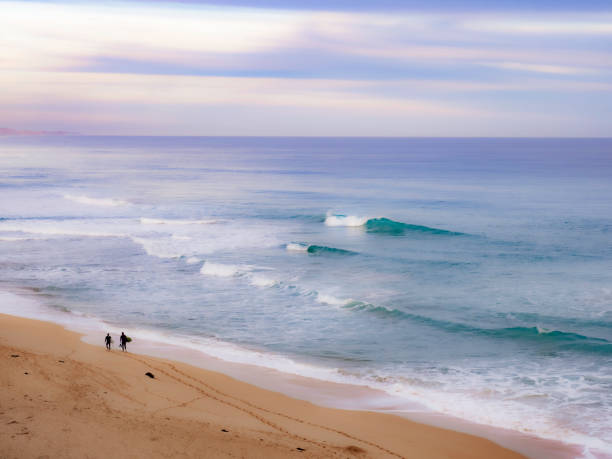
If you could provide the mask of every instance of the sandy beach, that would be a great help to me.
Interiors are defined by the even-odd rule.
[[[395,416],[377,413],[324,408],[249,385],[221,374],[176,362],[96,347],[82,342],[79,335],[54,324],[0,314],[1,369],[0,374],[0,458],[76,457],[301,457],[516,458],[522,456],[481,438],[412,422]]]

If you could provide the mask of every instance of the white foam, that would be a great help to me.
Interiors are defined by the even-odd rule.
[[[97,206],[106,207],[112,207],[125,206],[131,204],[128,202],[123,200],[111,198],[94,198],[83,195],[78,196],[66,194],[62,197],[69,200],[80,204]]]
[[[23,220],[16,220],[0,221],[0,231],[4,232],[19,233],[47,236],[69,236],[92,237],[126,237],[132,225],[121,219],[77,219],[59,220],[37,219],[25,219]],[[9,234],[2,237],[22,237],[22,235]]]
[[[161,225],[145,226],[133,218],[82,218],[78,219],[44,219],[0,220],[0,238],[20,238],[89,237],[110,237],[129,238],[135,243],[142,246],[148,255],[161,258],[200,257],[220,251],[228,252],[254,248],[278,247],[280,243],[275,235],[274,228],[269,225],[254,225],[240,221],[229,222],[223,225],[192,224],[188,225],[170,226]],[[18,239],[4,239],[8,242]]]
[[[206,220],[195,220],[173,219],[167,219],[145,218],[140,218],[140,223],[144,225],[180,225],[178,226],[187,225],[202,225],[218,223],[220,221],[214,219]]]
[[[192,264],[196,264],[202,261],[200,259],[196,257],[189,257],[186,261],[186,263],[191,265]]]
[[[295,243],[291,242],[293,243],[289,243],[285,246],[287,251],[302,252],[307,252],[309,246],[307,244],[301,243]]]
[[[371,387],[381,389],[391,395],[423,404],[433,411],[484,425],[513,430],[527,434],[567,443],[588,446],[585,451],[598,451],[603,453],[602,459],[612,453],[612,445],[603,440],[577,431],[565,425],[546,412],[534,406],[516,402],[515,397],[509,398],[503,388],[494,389],[492,383],[472,375],[463,374],[463,387],[455,386],[459,381],[455,378],[452,386],[446,386],[447,375],[439,381],[440,387],[436,387],[430,380],[425,386],[397,380],[396,376],[387,378],[378,376],[377,380],[366,382]],[[527,397],[547,396],[536,392]],[[358,376],[356,384],[365,384]]]
[[[283,355],[260,351],[243,347],[213,338],[168,334],[148,329],[130,329],[130,330],[131,335],[149,341],[174,345],[198,351],[210,356],[229,362],[253,365],[295,375],[304,375],[322,380],[332,380],[337,379],[337,369],[320,367],[303,363],[297,362]]]
[[[335,297],[331,295],[321,293],[317,293],[316,301],[323,304],[327,304],[337,306],[342,306],[347,304],[353,301],[352,299],[342,299]]]
[[[353,216],[349,215],[333,214],[327,214],[325,221],[325,225],[330,226],[335,226],[356,227],[363,226],[370,219],[367,217]]]
[[[239,274],[242,271],[239,265],[234,265],[214,263],[206,261],[203,265],[200,271],[202,274],[219,277],[231,277]]]
[[[15,232],[51,236],[69,236],[92,237],[127,237],[127,235],[122,233],[118,233],[95,231],[89,231],[82,229],[71,229],[60,225],[54,226],[40,226],[35,223],[31,225],[21,224],[0,224],[0,230],[7,232]]]
[[[174,226],[165,223],[144,226],[138,225],[130,229],[133,235],[132,240],[143,246],[148,254],[162,258],[191,257],[200,257],[220,251],[227,252],[234,252],[246,249],[272,247],[277,247],[279,243],[272,228],[267,225],[254,225],[239,221],[229,221],[222,225],[204,224],[185,224]]]
[[[264,288],[271,287],[277,284],[278,282],[277,280],[263,276],[259,275],[252,275],[249,280],[250,284],[255,286]]]

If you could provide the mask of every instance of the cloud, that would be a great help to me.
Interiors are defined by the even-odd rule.
[[[582,15],[573,22],[563,16],[555,18],[543,13],[532,14],[537,20],[526,21],[520,17],[487,13],[477,15],[464,13],[364,12],[289,11],[283,10],[207,7],[188,7],[172,8],[166,4],[145,5],[140,3],[114,4],[101,6],[67,3],[4,2],[0,23],[2,31],[3,51],[0,68],[11,70],[48,70],[95,69],[101,62],[117,64],[109,71],[118,72],[123,64],[129,72],[130,63],[154,63],[219,73],[223,69],[247,72],[272,63],[268,74],[282,70],[282,61],[294,63],[305,56],[310,76],[325,75],[326,56],[334,56],[351,70],[350,60],[370,58],[369,67],[385,69],[381,61],[430,63],[479,62],[483,60],[565,66],[579,61],[583,67],[612,61],[609,51],[598,51],[591,46],[576,47],[571,39],[560,39],[551,45],[516,42],[515,35],[537,33],[593,34],[598,37],[612,32],[612,16],[608,22],[599,15]],[[313,58],[316,54],[321,55],[320,62]],[[151,64],[152,74],[157,66]]]
[[[382,10],[393,12],[442,10],[440,11],[466,11],[495,10],[507,12],[519,10],[540,11],[556,11],[560,10],[576,12],[576,0],[539,0],[535,2],[531,0],[498,0],[494,2],[487,0],[467,0],[460,2],[452,0],[430,0],[426,2],[419,0],[378,0],[374,3],[370,0],[231,0],[177,0],[176,3],[195,4],[214,4],[224,6],[237,6],[268,9],[315,10],[350,11],[378,11]],[[609,0],[580,0],[580,10],[600,11],[609,9]],[[144,2],[152,0],[139,0]]]
[[[35,74],[27,73],[20,74],[17,82],[5,75],[0,74],[0,83],[6,90],[0,97],[0,103],[7,105],[62,105],[94,103],[109,103],[131,104],[143,106],[160,105],[192,106],[211,105],[307,108],[323,108],[329,110],[343,111],[352,110],[394,113],[437,114],[464,116],[470,114],[472,110],[437,101],[423,100],[413,97],[398,97],[363,90],[372,86],[372,82],[344,80],[258,78],[214,77],[199,77],[179,75],[152,75],[40,72]]]
[[[516,17],[507,19],[503,19],[492,17],[484,20],[472,21],[466,21],[463,25],[464,29],[499,34],[555,35],[590,35],[594,36],[605,35],[612,35],[612,14],[607,13],[601,14],[594,14],[581,18],[580,15],[573,14],[572,16],[560,18],[542,17],[538,20],[527,20],[523,17]]]
[[[274,11],[225,10],[217,8],[189,10],[157,6],[145,6],[130,4],[118,4],[114,6],[95,6],[79,4],[63,4],[4,2],[0,21],[7,52],[3,55],[2,66],[23,69],[61,69],[93,56],[108,55],[119,57],[130,57],[151,58],[161,54],[170,55],[174,49],[185,52],[242,53],[268,50],[290,42],[302,19],[297,13]]]
[[[571,101],[577,94],[597,93],[603,102],[608,99],[612,82],[611,13],[561,13],[554,11],[530,11],[528,17],[517,12],[473,11],[474,2],[462,9],[408,10],[399,8],[376,10],[371,6],[354,12],[347,6],[334,11],[314,10],[231,7],[157,2],[123,2],[96,4],[75,2],[3,2],[0,18],[0,87],[0,126],[14,119],[47,127],[85,132],[90,128],[98,132],[178,133],[271,134],[266,118],[274,119],[278,135],[302,134],[340,134],[401,135],[409,125],[411,134],[460,133],[459,125],[480,135],[496,132],[490,121],[513,116],[522,123],[521,107],[508,111],[508,99],[529,93],[529,107],[523,111],[553,114],[560,109],[556,101]],[[605,109],[585,104],[580,114],[585,124],[600,126]]]
[[[598,69],[567,66],[535,64],[516,62],[489,62],[481,64],[483,65],[503,69],[512,70],[559,75],[594,75],[600,73]]]

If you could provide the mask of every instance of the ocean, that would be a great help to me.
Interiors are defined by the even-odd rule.
[[[0,137],[0,291],[0,312],[21,313],[7,309],[16,287],[35,292],[40,316],[97,321],[128,332],[136,341],[141,337],[187,346],[231,362],[248,363],[318,379],[368,386],[447,415],[585,446],[585,456],[612,454],[612,139],[256,138],[120,137]]]

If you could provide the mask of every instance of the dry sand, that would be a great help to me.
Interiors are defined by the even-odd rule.
[[[396,416],[378,413],[324,408],[241,382],[224,375],[176,362],[93,346],[82,342],[79,335],[54,324],[0,314],[0,458],[123,458],[192,457],[202,458],[245,457],[249,458],[328,457],[485,458],[517,458],[522,456],[482,438],[416,423]],[[150,372],[155,376],[152,380],[145,372]]]

